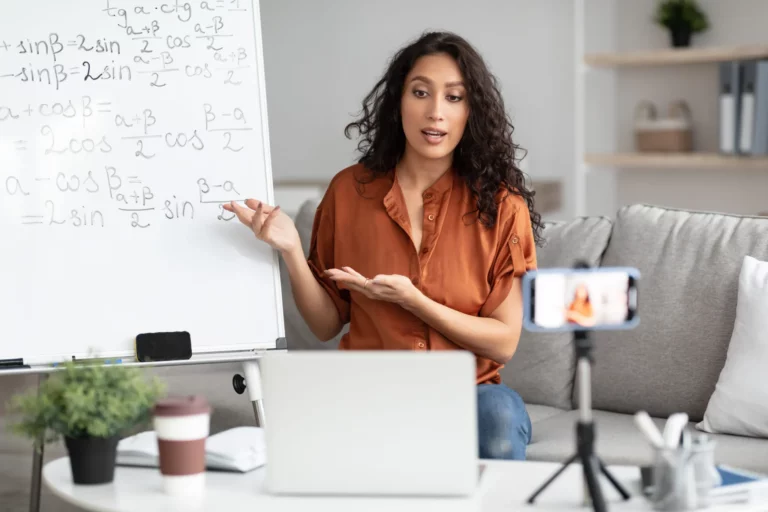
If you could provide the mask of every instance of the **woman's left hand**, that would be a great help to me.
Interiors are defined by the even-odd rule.
[[[348,266],[340,269],[329,269],[324,272],[341,287],[362,293],[370,299],[387,301],[397,304],[406,309],[410,309],[422,294],[413,284],[410,279],[402,275],[378,275],[372,278],[367,278]]]

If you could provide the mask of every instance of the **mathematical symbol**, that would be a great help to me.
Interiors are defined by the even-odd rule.
[[[20,151],[24,151],[28,148],[26,147],[27,141],[25,140],[17,140],[16,142],[15,140],[16,150]]]
[[[20,222],[23,224],[43,224],[43,216],[37,215],[23,215],[25,216],[21,216],[22,221]]]
[[[137,115],[137,116],[132,119],[132,121],[133,121],[137,123],[142,121],[142,118]]]
[[[1,48],[7,51],[9,47],[8,43],[3,40],[2,43],[1,45],[0,43],[0,48]]]
[[[29,104],[27,108],[23,112],[27,113],[28,117],[30,117],[34,111],[33,110],[31,104]]]
[[[0,78],[5,78],[17,76],[14,74],[6,74],[4,75],[0,75]]]

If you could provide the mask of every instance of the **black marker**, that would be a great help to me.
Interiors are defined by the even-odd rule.
[[[28,365],[24,365],[23,358],[15,358],[13,359],[8,359],[0,360],[0,371],[4,369],[12,369],[29,367]]]

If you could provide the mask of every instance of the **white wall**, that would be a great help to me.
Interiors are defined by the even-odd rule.
[[[654,170],[637,169],[620,172],[617,176],[617,206],[639,202],[647,202],[685,208],[752,214],[768,210],[768,172],[729,169],[715,170]],[[672,100],[683,98],[691,106],[694,123],[694,142],[697,149],[705,151],[717,151],[718,112],[717,107],[718,67],[714,64],[651,68],[623,69],[617,71],[619,150],[629,151],[633,150],[632,133],[633,108],[639,100],[649,99],[663,109]],[[768,0],[699,0],[702,7],[708,13],[712,27],[708,32],[694,36],[693,46],[713,46],[768,42]],[[618,0],[618,50],[625,51],[669,47],[668,34],[651,21],[656,0]]]
[[[261,0],[261,6],[273,171],[274,180],[298,179],[305,180],[326,179],[354,161],[354,142],[344,138],[343,128],[360,109],[362,99],[383,72],[391,55],[404,44],[429,29],[443,29],[458,32],[476,46],[499,79],[507,107],[515,126],[515,140],[528,150],[528,173],[535,178],[562,178],[567,190],[573,170],[573,6],[570,0],[444,0],[433,2],[422,0],[389,0],[380,2],[357,0]],[[563,211],[567,213],[572,207],[566,194]],[[286,193],[279,197],[289,200],[298,196]]]

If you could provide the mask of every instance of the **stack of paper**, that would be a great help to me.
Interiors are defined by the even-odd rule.
[[[205,449],[206,453],[206,465],[207,469],[239,472],[247,472],[262,466],[266,463],[266,453],[263,429],[258,427],[237,427],[210,436],[206,441]],[[159,467],[159,451],[155,431],[145,431],[119,441],[117,449],[117,464],[127,466]]]

